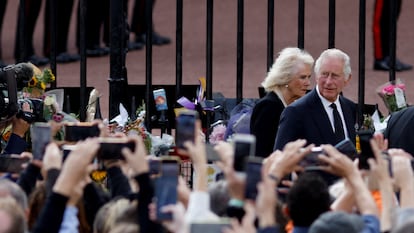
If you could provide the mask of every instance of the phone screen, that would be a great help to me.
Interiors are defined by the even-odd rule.
[[[20,173],[23,169],[23,164],[28,163],[30,159],[26,157],[11,157],[7,155],[3,155],[1,156],[0,157],[0,172]]]
[[[233,166],[234,164],[234,170],[237,172],[244,172],[245,170],[246,158],[250,156],[253,156],[252,151],[254,149],[254,143],[251,141],[235,140],[234,143],[234,161]]]
[[[31,126],[30,130],[32,146],[32,150],[33,158],[38,160],[42,160],[44,155],[46,146],[50,142],[51,138],[51,129],[50,125],[46,123],[36,122]]]
[[[65,141],[72,142],[76,142],[82,140],[84,140],[90,137],[95,137],[99,136],[100,132],[98,125],[94,124],[96,125],[85,126],[87,125],[65,125],[64,129],[65,131]]]
[[[177,117],[176,128],[176,144],[178,148],[185,149],[184,144],[186,141],[190,141],[194,142],[195,138],[195,131],[196,113],[194,112],[190,112],[188,113],[182,113]]]
[[[122,152],[122,149],[126,147],[130,149],[131,151],[135,151],[135,144],[132,140],[128,142],[100,142],[100,147],[98,150],[97,154],[97,158],[102,160],[115,159],[124,159]]]
[[[373,131],[372,131],[366,130],[368,131],[362,131],[357,133],[359,137],[360,147],[359,161],[358,165],[359,169],[369,169],[368,159],[371,158],[375,158],[375,157],[370,144],[370,140],[373,136]]]
[[[162,207],[170,204],[176,204],[177,200],[177,190],[179,170],[179,166],[178,161],[174,160],[169,160],[165,161],[162,161],[161,166],[161,176],[155,179],[155,191],[157,211],[157,220],[172,220],[172,213],[162,213],[161,210]]]
[[[257,195],[258,191],[257,189],[257,185],[261,180],[261,175],[262,163],[261,159],[256,161],[248,161],[246,165],[246,172],[247,174],[246,179],[245,194],[245,198],[248,199],[252,200],[256,200]]]

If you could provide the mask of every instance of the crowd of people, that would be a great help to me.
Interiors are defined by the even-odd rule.
[[[396,134],[387,128],[385,135],[376,132],[369,142],[373,157],[368,159],[368,168],[360,169],[358,165],[359,156],[355,157],[343,154],[334,145],[347,139],[356,145],[356,105],[341,94],[352,76],[349,56],[339,49],[326,49],[315,61],[310,54],[297,48],[285,48],[280,53],[262,84],[268,93],[254,108],[251,120],[252,134],[257,137],[256,157],[261,157],[261,170],[257,173],[235,171],[234,164],[236,158],[234,144],[230,141],[219,141],[213,146],[220,159],[215,163],[224,175],[221,179],[208,183],[208,163],[206,146],[200,120],[196,122],[194,140],[186,141],[180,154],[191,160],[194,174],[191,185],[179,175],[161,166],[161,174],[154,172],[149,162],[155,158],[149,154],[140,135],[117,132],[102,121],[90,122],[100,128],[100,135],[76,142],[68,154],[62,152],[68,142],[53,140],[47,144],[42,157],[33,157],[27,137],[31,124],[17,117],[12,120],[12,132],[0,157],[31,158],[20,173],[3,173],[0,182],[0,232],[36,233],[79,232],[110,233],[166,232],[191,233],[215,229],[219,232],[267,232],[312,233],[341,232],[382,232],[405,233],[414,230],[414,177],[412,165],[412,155],[405,150],[404,144],[395,143],[402,134]],[[132,147],[122,149],[122,158],[101,159],[102,138],[115,138],[132,143]],[[309,168],[301,162],[312,154],[316,146],[321,148],[316,158],[318,162]],[[246,188],[251,180],[257,180],[257,195],[247,195]],[[105,171],[107,177],[102,181],[92,180],[92,172]],[[49,122],[53,133],[57,132],[66,123]],[[176,185],[172,187],[173,193],[159,193],[160,186]],[[176,176],[161,185],[159,180],[163,173]],[[173,203],[160,207],[160,198],[174,198]],[[309,91],[311,74],[315,76],[316,86]],[[391,117],[398,123],[412,114],[407,113],[405,117]],[[252,179],[248,174],[257,174]]]

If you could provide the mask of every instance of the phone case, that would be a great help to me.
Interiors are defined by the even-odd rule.
[[[157,211],[157,221],[168,220],[172,220],[172,213],[162,213],[161,210],[162,207],[170,204],[176,204],[177,200],[177,191],[178,181],[179,167],[178,160],[173,158],[171,160],[170,156],[169,158],[163,158],[161,166],[161,173],[159,177],[155,181],[155,192]]]

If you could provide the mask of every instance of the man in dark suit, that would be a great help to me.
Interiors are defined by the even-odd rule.
[[[285,108],[281,116],[278,133],[275,142],[274,149],[282,149],[289,142],[299,139],[306,139],[308,144],[312,143],[316,145],[325,144],[330,144],[334,145],[345,138],[349,138],[355,144],[356,105],[356,104],[339,94],[351,79],[351,72],[350,59],[348,55],[339,49],[327,49],[320,55],[315,64],[316,87],[310,92],[295,102]],[[339,114],[335,114],[335,109],[330,105],[335,104]]]
[[[404,150],[414,156],[414,145],[413,141],[414,131],[414,107],[410,107],[391,114],[389,121],[388,119],[387,127],[384,133],[384,137],[388,139],[389,148],[400,148]]]

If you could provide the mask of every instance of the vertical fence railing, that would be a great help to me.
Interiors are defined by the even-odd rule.
[[[397,14],[397,10],[396,1],[390,0],[392,1],[388,1],[390,5],[389,12],[390,16],[391,16],[389,20],[390,20],[389,25],[390,25],[389,50],[390,54],[389,75],[389,80],[392,81],[396,79],[395,75],[396,67],[396,36],[397,32],[396,28]]]
[[[271,67],[273,63],[274,49],[274,4],[274,0],[268,0],[268,5],[267,24],[267,63],[266,72]]]
[[[243,96],[243,63],[244,53],[243,55],[244,49],[244,0],[238,0],[237,11],[237,56],[236,79],[237,77],[236,86],[236,95],[237,103],[241,103]]]
[[[57,26],[57,4],[59,4],[60,3],[56,0],[50,0],[50,10],[49,8],[50,14],[50,37],[51,35],[50,44],[50,67],[53,73],[56,77],[58,76],[57,71],[56,60],[56,56]],[[55,81],[51,83],[51,88],[56,88],[57,84],[57,78]]]
[[[365,35],[366,21],[366,0],[360,0],[359,9],[359,48],[358,52],[359,56],[359,60],[358,75],[359,73],[358,86],[358,126],[361,126],[363,121],[363,107],[365,102],[364,98],[365,94],[365,43],[366,39]]]
[[[80,18],[79,49],[81,57],[80,66],[80,119],[85,120],[86,104],[86,89],[87,85],[86,72],[86,49],[85,45],[86,37],[86,16],[87,12],[85,0],[80,0],[80,6],[79,10]],[[366,10],[366,0],[360,0],[359,11],[359,80],[358,99],[359,109],[363,109],[365,92],[365,50]],[[148,103],[152,101],[151,95],[152,81],[152,14],[153,0],[146,0],[146,20],[147,24],[146,41],[146,91],[145,95],[146,107],[146,116],[148,120],[151,115]],[[213,0],[207,0],[206,51],[206,99],[212,99],[212,79],[213,57]],[[237,101],[239,102],[243,97],[243,69],[244,17],[244,0],[238,0],[237,15]],[[176,59],[176,97],[181,97],[182,79],[182,50],[183,0],[177,0]],[[390,81],[395,80],[396,46],[396,33],[397,7],[394,1],[390,1],[390,11],[391,17],[390,24],[391,28],[390,39]],[[267,31],[267,69],[273,64],[274,39],[274,16],[275,0],[268,0]],[[25,44],[27,43],[25,33],[25,0],[20,0],[20,6],[19,10],[21,14],[19,21],[19,30],[20,36],[18,39],[21,45],[20,54],[21,59],[24,59],[26,55]],[[298,36],[297,40],[299,48],[304,48],[305,10],[305,0],[298,0]],[[335,48],[335,15],[336,0],[329,0],[329,24],[328,47]],[[57,1],[51,1],[51,15],[52,19],[51,26],[51,46],[52,63],[55,63],[52,58],[56,56],[56,7]],[[124,21],[124,13],[122,9],[126,7],[124,1],[120,1],[115,7],[111,7],[111,18]],[[117,78],[126,81],[126,69],[123,65],[117,70],[111,65],[111,75],[110,80]],[[110,116],[113,116],[118,111],[119,101],[116,96],[110,96]],[[115,57],[110,59],[125,62],[125,51],[123,47],[126,44],[120,44],[119,57]],[[118,37],[111,38],[111,46],[117,46],[116,40],[123,40],[118,43],[124,43],[124,32],[120,32]],[[148,129],[151,131],[150,120],[146,121]],[[207,115],[207,126],[210,125],[210,115]],[[123,90],[124,86],[119,86],[117,90]],[[116,0],[112,0],[111,3],[115,4]],[[111,30],[115,30],[113,26],[111,24]],[[112,31],[112,35],[117,34]]]
[[[303,49],[304,49],[304,38],[305,20],[305,0],[298,0],[298,48]]]
[[[145,120],[147,129],[151,131],[151,126],[150,122],[151,117],[150,108],[151,95],[152,81],[152,8],[153,0],[146,0],[145,8],[146,28],[147,26],[146,35],[146,72],[145,70],[146,78],[146,92],[145,96],[146,110],[146,117],[147,121],[146,122]]]
[[[335,48],[335,32],[336,14],[336,0],[329,0],[329,27],[328,32],[329,30],[328,39],[328,48]]]
[[[213,4],[214,0],[207,0],[207,27],[206,34],[207,38],[206,42],[206,99],[211,101],[212,97],[212,87],[213,55],[213,12],[214,6]],[[209,127],[211,122],[211,116],[210,114],[206,114],[206,126]]]
[[[80,20],[79,29],[80,27],[79,38],[79,44],[80,58],[81,56],[80,63],[80,113],[79,111],[80,120],[83,121],[86,119],[86,95],[87,89],[86,91],[87,83],[87,69],[86,46],[86,24],[87,8],[86,1],[88,0],[80,0],[79,4],[80,4],[79,10]],[[65,98],[69,100],[69,97]],[[68,102],[66,105],[69,106]],[[111,110],[112,106],[110,106]]]
[[[182,41],[183,31],[183,0],[177,0],[176,15],[176,83],[175,100],[178,100],[182,95],[181,96],[182,80],[182,56],[183,50],[182,45],[183,39]]]

